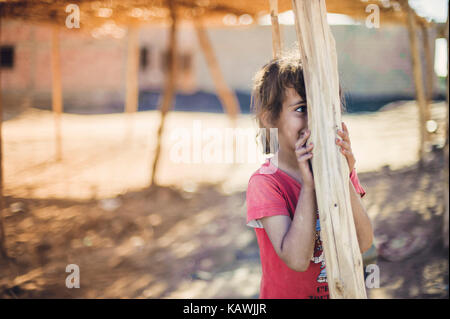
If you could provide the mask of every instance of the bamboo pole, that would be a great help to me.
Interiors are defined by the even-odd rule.
[[[427,140],[426,121],[426,99],[423,81],[422,65],[420,57],[420,52],[417,37],[417,26],[414,12],[407,2],[403,2],[405,10],[407,11],[407,21],[409,37],[413,71],[416,94],[416,99],[418,104],[419,116],[420,141],[419,152],[419,166],[422,167],[425,156],[425,144]]]
[[[62,152],[61,129],[61,114],[63,109],[62,90],[61,78],[60,57],[59,29],[57,25],[55,25],[52,30],[52,53],[51,57],[52,65],[52,108],[54,116],[55,134],[56,160],[59,161],[62,159]]]
[[[0,69],[0,255],[4,258],[8,257],[6,249],[5,236],[6,238],[5,232],[3,215],[3,211],[5,206],[3,192],[3,183],[4,179],[3,172],[4,172],[3,167],[3,137],[2,133],[3,127],[3,112],[2,101],[1,68]],[[0,9],[0,44],[1,42],[1,33],[2,29],[1,25],[2,21],[1,16],[1,6]]]
[[[273,58],[277,58],[280,57],[282,50],[282,45],[280,27],[278,19],[278,0],[269,0],[270,4],[270,10],[272,29],[272,38],[273,54]]]
[[[210,41],[206,31],[203,26],[200,18],[194,19],[194,23],[199,43],[206,60],[210,72],[219,98],[224,109],[231,119],[234,124],[238,114],[240,113],[240,108],[238,100],[236,96],[226,83],[215,55]]]
[[[127,132],[126,136],[125,141],[129,142],[131,140],[133,131],[133,118],[138,109],[139,87],[138,88],[139,64],[139,32],[138,28],[134,26],[130,26],[128,30],[127,64],[126,81],[126,98],[125,111],[127,115]]]
[[[166,115],[172,106],[176,87],[176,80],[175,76],[177,64],[176,54],[177,52],[176,44],[177,22],[177,18],[174,4],[174,0],[168,1],[171,17],[171,24],[168,47],[169,46],[167,63],[168,69],[166,75],[162,101],[159,108],[161,116],[159,128],[157,134],[157,145],[155,153],[155,156],[151,172],[151,186],[155,184],[156,176],[160,155],[162,134],[163,133]]]
[[[324,251],[330,298],[367,298],[365,288],[363,265],[354,223],[350,198],[349,170],[345,159],[335,146],[336,130],[341,127],[341,121],[337,56],[335,42],[327,22],[325,0],[292,0],[294,14],[301,58],[303,63],[306,92],[308,103],[308,126],[311,131],[311,139],[315,146],[315,155],[312,159],[317,200],[321,229],[321,237]]]

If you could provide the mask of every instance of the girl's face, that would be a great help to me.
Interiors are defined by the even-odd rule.
[[[307,106],[305,102],[294,88],[287,88],[285,91],[285,97],[277,124],[278,130],[278,136],[280,148],[289,151],[295,152],[295,144],[300,137],[300,133],[307,129],[308,122],[307,113]]]

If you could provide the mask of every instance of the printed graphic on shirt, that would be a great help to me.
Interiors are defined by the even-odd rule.
[[[311,260],[316,264],[321,263],[321,268],[320,266],[321,271],[319,275],[316,279],[318,283],[323,283],[327,282],[327,276],[325,266],[325,260],[323,251],[322,242],[320,238],[320,222],[318,212],[317,214],[316,228],[315,239],[315,247],[313,256]]]

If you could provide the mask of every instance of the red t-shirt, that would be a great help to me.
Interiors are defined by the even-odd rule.
[[[294,216],[301,189],[301,184],[285,172],[279,169],[268,160],[250,177],[246,194],[247,208],[247,226],[254,227],[259,245],[262,270],[262,276],[260,286],[260,299],[325,299],[329,298],[327,278],[323,251],[320,236],[320,227],[319,216],[317,213],[316,238],[313,258],[311,259],[309,268],[304,272],[298,272],[289,268],[277,254],[259,219],[263,217],[278,215]],[[361,197],[365,195],[365,191],[360,184],[355,169],[350,174],[350,179]]]

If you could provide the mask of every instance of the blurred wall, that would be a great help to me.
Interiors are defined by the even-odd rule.
[[[370,29],[362,25],[337,25],[331,27],[337,46],[339,68],[343,89],[354,95],[372,96],[383,95],[401,95],[414,96],[414,84],[412,76],[408,31],[404,26],[388,25],[378,29]],[[272,57],[271,26],[260,26],[235,29],[215,29],[209,30],[210,37],[228,83],[235,89],[247,91],[251,89],[251,79],[254,73]],[[198,65],[196,77],[197,76],[198,87],[212,91],[213,87],[208,78],[208,72],[201,55],[197,55],[197,61]],[[297,40],[294,26],[282,25],[282,33],[284,40],[284,46],[288,49],[292,48]],[[436,75],[434,81],[434,88],[438,86]]]
[[[342,87],[350,95],[357,98],[372,99],[383,97],[414,98],[414,92],[407,30],[402,26],[385,26],[379,29],[371,29],[357,25],[331,26],[336,39]],[[80,112],[103,112],[123,110],[124,104],[127,49],[128,38],[125,31],[122,38],[107,37],[95,38],[89,33],[74,29],[60,28],[61,67],[64,103],[65,110]],[[2,21],[1,45],[14,46],[14,68],[2,68],[2,88],[4,104],[14,106],[25,102],[36,107],[51,108],[51,30],[49,26],[27,24],[21,21]],[[271,26],[248,26],[244,27],[208,29],[208,35],[226,81],[234,90],[250,93],[254,73],[272,57]],[[214,85],[203,55],[198,45],[196,35],[190,24],[181,28],[177,38],[178,52],[178,66],[177,81],[178,91],[189,94],[198,91],[215,92]],[[141,55],[139,78],[140,91],[158,91],[163,87],[166,65],[168,28],[147,26],[140,29],[139,36]],[[296,40],[295,26],[281,25],[285,48],[293,48]],[[442,93],[435,78],[434,88]]]

